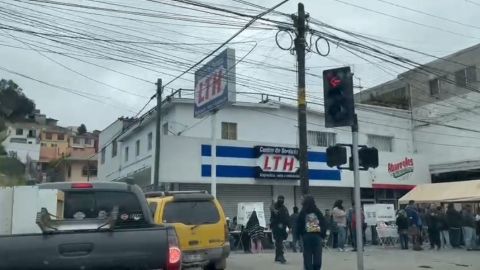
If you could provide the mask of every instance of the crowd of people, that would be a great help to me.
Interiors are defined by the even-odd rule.
[[[446,209],[440,205],[428,205],[424,207],[416,205],[414,201],[410,201],[406,207],[399,210],[397,216],[396,224],[398,228],[400,239],[402,249],[408,249],[410,241],[414,250],[421,250],[424,242],[430,243],[430,249],[453,248],[464,248],[467,250],[472,250],[476,248],[480,245],[480,239],[477,237],[480,236],[480,209],[475,213],[471,204],[467,204],[462,207],[461,211],[457,211],[453,204],[448,204]]]
[[[272,233],[275,251],[275,262],[286,263],[284,243],[290,233],[292,237],[292,252],[303,252],[304,268],[308,270],[320,270],[322,262],[322,249],[326,246],[336,249],[340,252],[345,252],[348,242],[352,245],[352,251],[356,251],[356,226],[357,222],[354,203],[348,211],[344,208],[342,200],[337,200],[333,205],[332,209],[326,209],[324,213],[319,210],[312,196],[305,196],[302,203],[302,208],[294,207],[291,216],[285,205],[283,196],[278,196],[277,201],[272,204],[270,208],[271,215],[270,228]],[[417,205],[411,200],[407,206],[402,206],[397,212],[396,221],[392,222],[397,226],[400,245],[401,249],[408,249],[411,243],[413,250],[422,250],[425,243],[429,243],[431,249],[452,248],[464,248],[470,251],[480,246],[480,208],[475,213],[472,205],[464,205],[461,211],[457,211],[452,203],[445,208],[439,205],[430,205],[423,207]],[[263,251],[262,243],[265,237],[264,232],[266,228],[261,227],[255,210],[244,227],[242,225],[241,242],[245,252],[256,253]],[[362,210],[361,217],[363,243],[366,243],[366,231],[368,227]],[[234,217],[234,226],[236,226],[236,221]]]

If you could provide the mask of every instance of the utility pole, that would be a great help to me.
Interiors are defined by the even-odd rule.
[[[306,102],[305,79],[305,47],[306,42],[305,38],[306,26],[306,16],[303,3],[298,3],[298,15],[292,15],[296,29],[296,37],[294,41],[297,58],[298,78],[298,90],[297,94],[298,104],[298,123],[299,145],[300,177],[300,182],[301,190],[304,195],[309,193],[308,161],[307,146],[307,135]]]
[[[157,86],[157,90],[156,94],[157,100],[156,110],[157,108],[156,115],[156,122],[155,145],[155,150],[154,171],[153,187],[155,191],[159,189],[159,180],[160,158],[160,152],[161,130],[161,113],[162,91],[162,80],[158,79],[156,84]]]
[[[359,170],[359,163],[358,140],[358,121],[357,116],[358,115],[354,114],[354,121],[352,127],[352,150],[354,185],[355,217],[357,221],[355,231],[356,229],[356,238],[357,260],[357,270],[364,270],[363,253],[363,248],[362,225],[361,218],[362,214],[361,209],[360,179]]]

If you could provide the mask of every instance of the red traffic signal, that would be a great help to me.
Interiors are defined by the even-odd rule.
[[[352,126],[354,122],[354,109],[353,86],[353,75],[350,70],[350,67],[341,67],[343,68],[332,69],[323,71],[324,91],[324,100],[325,122],[325,127],[331,127]]]

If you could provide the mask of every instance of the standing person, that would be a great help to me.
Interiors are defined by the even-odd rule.
[[[262,251],[263,251],[262,240],[264,237],[264,228],[260,226],[260,224],[257,216],[256,211],[253,211],[246,225],[246,226],[245,230],[248,234],[251,240],[250,242],[251,246],[251,252],[254,253],[258,253]]]
[[[396,224],[397,226],[400,239],[401,247],[404,250],[408,250],[408,238],[409,222],[406,211],[402,209],[398,213],[397,219],[396,220]]]
[[[462,212],[462,226],[464,238],[465,245],[466,249],[470,251],[474,249],[476,245],[476,240],[475,219],[472,207],[471,205],[466,205],[463,211]]]
[[[347,220],[346,216],[347,216],[342,204],[343,204],[343,200],[337,200],[334,205],[334,207],[332,211],[333,220],[336,225],[338,229],[338,247],[339,251],[345,251],[346,234]]]
[[[333,247],[333,241],[332,222],[332,218],[330,213],[330,209],[325,209],[325,216],[324,214],[325,222],[325,230],[328,238],[325,240],[327,241],[326,245],[332,247]]]
[[[302,252],[303,252],[302,242],[301,238],[296,237],[299,235],[296,232],[297,227],[296,227],[298,216],[298,210],[299,210],[297,206],[294,206],[292,215],[290,217],[290,221],[292,232],[292,248],[293,252],[297,253],[297,242],[301,253]]]
[[[441,223],[439,217],[439,212],[433,207],[431,207],[427,218],[428,226],[428,232],[430,244],[430,249],[434,249],[436,246],[439,251],[441,247],[440,238],[440,231]]]
[[[351,251],[357,251],[357,242],[356,235],[357,235],[356,230],[356,223],[357,225],[355,206],[356,205],[352,204],[352,209],[351,218],[350,227],[352,242],[353,250]],[[362,240],[363,238],[363,226],[365,219],[364,213],[362,209],[361,214],[362,234]],[[363,250],[363,245],[362,248]]]
[[[409,234],[410,234],[412,238],[413,250],[418,251],[422,250],[420,239],[421,230],[422,228],[421,221],[419,216],[418,211],[415,205],[415,201],[411,200],[408,205],[405,209],[409,222]]]
[[[477,213],[475,217],[476,223],[476,227],[477,241],[477,245],[480,245],[480,208],[477,208]]]
[[[284,256],[283,241],[287,239],[288,235],[287,231],[287,227],[290,227],[289,222],[290,217],[287,209],[284,204],[284,195],[279,195],[276,201],[271,207],[271,227],[273,235],[275,242],[275,261],[277,262],[286,263],[286,260]]]
[[[322,244],[326,234],[326,222],[324,217],[316,205],[313,196],[306,196],[303,201],[302,205],[302,209],[297,220],[297,233],[303,240],[304,248],[303,252],[304,266],[304,270],[320,270],[322,265]]]
[[[246,231],[245,226],[242,225],[240,229],[240,241],[242,245],[243,249],[245,253],[250,253],[251,251],[251,240],[249,235]]]
[[[447,208],[446,217],[447,223],[449,227],[450,235],[450,242],[452,247],[455,248],[460,248],[461,242],[461,236],[462,218],[461,214],[455,209],[453,204],[449,204]]]
[[[438,206],[437,209],[439,222],[440,228],[440,239],[441,245],[445,248],[451,248],[449,231],[449,227],[444,209],[440,206]]]

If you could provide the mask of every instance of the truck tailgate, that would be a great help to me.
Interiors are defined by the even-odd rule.
[[[0,269],[85,269],[163,269],[167,260],[168,248],[167,230],[163,227],[152,227],[150,228],[120,229],[112,231],[96,231],[70,232],[50,234],[39,234],[0,236]]]

